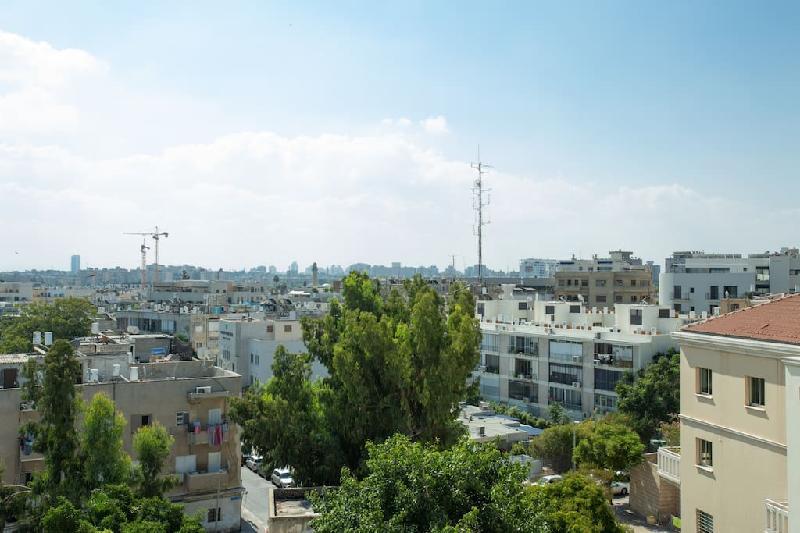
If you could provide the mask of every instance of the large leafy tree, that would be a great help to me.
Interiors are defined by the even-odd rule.
[[[632,374],[628,374],[616,385],[616,391],[619,396],[618,410],[629,417],[631,425],[646,445],[656,433],[660,424],[673,420],[680,410],[680,355],[671,349],[665,355],[657,357],[654,361],[639,373],[635,381]]]
[[[170,435],[164,426],[156,422],[152,425],[139,428],[134,436],[133,445],[139,464],[136,475],[139,487],[139,494],[144,497],[160,497],[173,483],[174,479],[161,477],[164,462],[170,454],[170,450],[174,442],[174,438]]]
[[[93,396],[84,414],[83,429],[81,436],[81,449],[82,463],[81,467],[84,477],[83,489],[90,492],[107,484],[118,484],[130,481],[131,471],[131,459],[123,449],[122,436],[126,423],[124,416],[116,409],[114,403],[106,394],[101,392]]]
[[[364,478],[359,480],[345,470],[341,486],[337,489],[315,496],[315,509],[322,515],[313,522],[314,530],[321,533],[345,531],[362,532],[382,531],[393,532],[425,531],[450,532],[563,531],[614,532],[621,531],[608,505],[603,489],[581,475],[571,475],[560,486],[536,487],[524,485],[525,471],[518,465],[512,465],[494,446],[475,443],[464,439],[447,449],[441,450],[432,445],[412,441],[406,436],[397,435],[380,444],[368,444]]]
[[[20,353],[29,352],[32,348],[32,336],[35,331],[43,332],[48,331],[52,332],[55,339],[71,340],[75,337],[89,335],[92,317],[97,310],[88,300],[71,297],[56,300],[52,303],[35,302],[22,308],[20,317],[7,318],[0,320],[0,353]]]
[[[443,445],[454,443],[464,431],[455,419],[455,412],[466,391],[466,378],[479,359],[480,334],[474,315],[474,301],[466,288],[457,284],[445,299],[419,278],[406,282],[402,291],[394,290],[384,297],[377,282],[365,274],[351,273],[343,282],[343,303],[333,303],[329,315],[321,319],[303,320],[304,339],[310,355],[276,353],[272,381],[263,387],[256,388],[234,403],[232,419],[244,427],[244,440],[262,451],[276,465],[293,464],[301,481],[336,483],[341,465],[356,470],[362,462],[366,441],[381,442],[397,432],[415,440],[436,441]],[[330,376],[320,383],[309,383],[311,357],[327,366]]]
[[[34,448],[45,455],[45,473],[40,479],[39,490],[49,497],[62,496],[77,498],[81,493],[79,485],[81,477],[77,457],[79,446],[79,440],[75,425],[80,408],[80,400],[77,396],[75,386],[80,377],[81,368],[71,345],[66,340],[56,340],[45,355],[43,381],[36,406],[40,414],[40,421],[31,427],[35,435]]]
[[[574,447],[572,443],[579,444],[586,436],[588,427],[584,424],[577,424],[567,423],[552,426],[546,429],[532,441],[533,454],[540,458],[557,473],[564,473],[572,467]]]
[[[636,433],[624,425],[602,420],[597,422],[591,421],[584,422],[585,428],[581,431],[584,436],[573,452],[577,465],[612,470],[628,470],[633,466],[641,462],[643,453],[645,448]]]

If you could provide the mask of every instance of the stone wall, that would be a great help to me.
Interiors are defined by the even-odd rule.
[[[645,454],[645,461],[631,470],[630,475],[630,494],[629,503],[631,510],[643,517],[654,516],[659,523],[668,524],[673,516],[680,516],[680,487],[676,484],[659,476],[657,466],[657,453]]]

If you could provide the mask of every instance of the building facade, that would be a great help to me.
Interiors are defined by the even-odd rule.
[[[547,416],[549,405],[560,403],[574,419],[581,419],[592,415],[617,410],[616,383],[628,372],[636,372],[651,362],[654,355],[676,345],[670,334],[686,323],[687,317],[678,316],[670,309],[644,304],[616,304],[612,308],[600,309],[572,302],[514,298],[510,287],[504,299],[478,301],[477,308],[482,335],[481,364],[474,376],[480,379],[481,394],[485,399],[517,405],[539,416]]]
[[[160,422],[175,439],[163,472],[178,476],[180,482],[166,494],[169,499],[184,506],[186,514],[201,514],[204,527],[210,531],[239,531],[243,490],[240,477],[240,445],[238,427],[228,421],[229,401],[241,394],[241,376],[203,361],[177,361],[130,364],[130,347],[124,342],[99,343],[85,341],[80,343],[78,356],[82,369],[82,382],[78,386],[80,394],[87,403],[95,394],[103,393],[113,400],[128,422],[123,437],[124,449],[136,460],[132,442],[138,427]],[[4,429],[0,443],[0,455],[4,463],[3,479],[4,483],[26,483],[34,472],[44,469],[44,456],[33,451],[33,437],[19,433],[22,425],[39,418],[35,406],[22,401],[20,385],[24,383],[22,368],[30,357],[43,357],[37,354],[0,355],[3,378],[9,378],[0,391],[0,422]]]
[[[681,490],[682,531],[693,532],[763,531],[769,533],[800,532],[800,523],[791,514],[792,502],[799,498],[800,434],[795,417],[800,415],[800,327],[796,318],[800,315],[800,295],[775,299],[769,303],[753,306],[688,326],[674,335],[681,347],[681,440],[679,473]]]
[[[589,260],[574,259],[559,262],[558,270],[555,274],[555,298],[570,301],[579,301],[589,306],[610,307],[616,304],[655,303],[656,293],[652,279],[652,273],[647,266],[642,264],[641,260],[632,256],[632,252],[620,251],[611,251],[608,258],[595,257]]]
[[[800,285],[800,254],[796,248],[783,248],[780,252],[749,255],[745,257],[740,254],[710,254],[699,251],[687,251],[675,252],[666,260],[664,272],[660,275],[659,292],[659,302],[682,313],[706,311],[711,314],[716,313],[721,299],[750,297],[756,295],[797,292]]]

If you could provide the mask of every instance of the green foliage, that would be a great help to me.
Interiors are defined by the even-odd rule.
[[[663,422],[659,427],[659,433],[666,442],[666,446],[680,446],[680,423],[677,419],[669,422]]]
[[[135,496],[127,485],[108,485],[102,489],[95,490],[83,507],[77,507],[70,501],[65,498],[59,498],[55,505],[45,511],[41,523],[41,530],[47,533],[75,533],[126,532],[200,533],[204,531],[198,518],[184,515],[182,506],[171,503],[162,497],[142,498]]]
[[[71,345],[66,340],[56,340],[45,355],[43,383],[39,395],[37,408],[41,416],[39,422],[31,426],[35,435],[34,450],[45,454],[46,469],[36,490],[49,497],[64,496],[73,499],[79,497],[80,465],[77,459],[79,441],[75,426],[80,407],[80,400],[77,396],[75,385],[80,378],[81,368]]]
[[[99,393],[94,395],[87,408],[85,413],[81,438],[82,464],[82,470],[84,477],[83,489],[89,492],[104,485],[124,483],[130,480],[131,472],[131,462],[130,458],[123,449],[122,435],[126,424],[124,416],[115,409],[115,405],[105,393]]]
[[[548,409],[549,417],[551,424],[555,425],[566,424],[570,422],[570,419],[563,407],[560,403],[551,403]]]
[[[532,415],[516,406],[511,406],[504,404],[491,402],[491,407],[496,413],[506,415],[518,419],[521,423],[526,424],[539,429],[545,429],[552,425],[549,421]]]
[[[671,421],[680,409],[680,355],[672,349],[667,354],[658,357],[644,369],[639,371],[638,377],[634,382],[633,375],[628,374],[616,385],[616,391],[619,397],[619,411],[630,418],[631,425],[646,445],[656,433],[660,423]]]
[[[474,315],[474,300],[463,286],[455,285],[446,302],[419,277],[406,282],[402,292],[394,290],[384,299],[377,283],[365,274],[351,273],[343,282],[344,303],[332,303],[329,315],[321,319],[304,319],[303,325],[304,340],[311,356],[282,353],[276,357],[271,382],[234,401],[231,418],[244,428],[243,439],[263,452],[274,465],[293,465],[299,481],[336,484],[342,465],[356,471],[362,462],[365,442],[381,442],[397,432],[422,441],[437,441],[443,445],[455,442],[464,430],[454,417],[459,401],[465,396],[467,376],[478,361],[480,334]],[[316,358],[328,368],[330,376],[321,383],[309,383],[311,358]]]
[[[0,353],[25,353],[32,350],[32,337],[34,331],[52,331],[54,339],[70,340],[75,337],[89,335],[91,326],[91,321],[96,309],[89,301],[79,298],[65,298],[55,300],[52,304],[35,302],[22,308],[20,317],[11,318],[0,321]]]
[[[480,393],[480,378],[476,377],[473,381],[467,388],[465,392],[465,396],[464,400],[468,405],[479,406],[482,397]]]
[[[174,484],[174,480],[170,478],[162,478],[161,473],[164,462],[169,455],[174,439],[160,423],[156,422],[152,425],[141,427],[134,436],[133,447],[139,460],[139,465],[135,475],[138,483],[140,496],[153,497],[160,496]]]
[[[573,431],[575,436],[575,441],[578,445],[586,434],[586,426],[582,424],[561,424],[545,429],[542,434],[534,438],[532,442],[533,451],[535,456],[542,459],[544,463],[548,465],[557,473],[563,473],[571,468],[573,456]]]
[[[339,489],[312,496],[315,510],[322,514],[311,525],[319,533],[347,531],[358,532],[386,531],[391,532],[433,531],[454,533],[463,532],[551,531],[556,532],[614,532],[621,531],[608,504],[603,489],[587,478],[577,474],[568,476],[564,482],[544,487],[524,485],[525,468],[510,464],[494,446],[461,440],[449,449],[440,450],[431,445],[411,442],[408,437],[397,435],[380,444],[367,444],[366,476],[359,481],[345,469]]]
[[[584,422],[582,430],[584,437],[577,445],[574,454],[576,462],[581,466],[593,467],[615,471],[620,470],[627,471],[633,466],[641,462],[643,453],[645,448],[635,432],[623,425],[601,420],[597,422],[591,421]]]

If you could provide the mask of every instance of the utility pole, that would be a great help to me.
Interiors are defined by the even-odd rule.
[[[477,236],[478,258],[478,275],[480,288],[483,289],[483,271],[482,248],[482,230],[483,226],[489,223],[483,212],[484,208],[488,206],[490,202],[490,189],[484,188],[484,176],[489,168],[493,168],[489,165],[485,164],[480,161],[480,149],[478,146],[478,163],[471,163],[471,168],[477,170],[477,177],[473,183],[473,208],[475,212],[475,217],[474,232]]]

